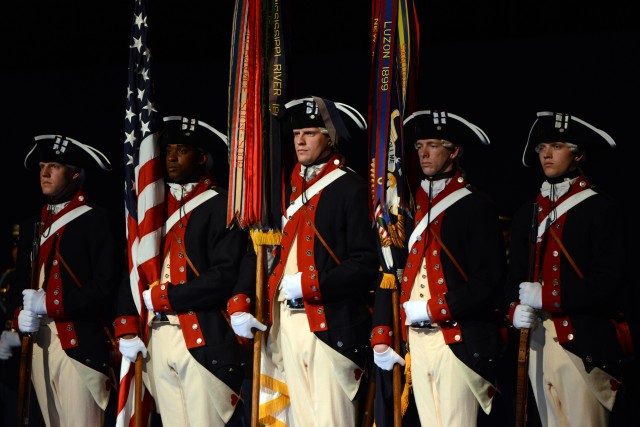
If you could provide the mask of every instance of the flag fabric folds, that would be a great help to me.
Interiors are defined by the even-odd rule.
[[[265,257],[264,247],[280,244],[281,236],[283,164],[282,159],[280,121],[284,111],[286,74],[285,66],[284,23],[283,0],[236,0],[231,45],[228,121],[228,128],[230,148],[230,172],[227,220],[228,225],[236,224],[243,228],[249,228],[258,257]],[[285,384],[266,352],[261,333],[257,333],[259,349],[254,342],[254,367],[256,356],[260,358],[260,372],[254,372],[254,386],[259,379],[259,397],[254,397],[252,419],[255,413],[262,424],[279,427],[288,425],[290,407]],[[260,295],[266,285],[258,279],[264,275],[257,274],[256,294]],[[256,305],[256,311],[262,311],[263,307]]]
[[[372,11],[372,60],[369,102],[369,148],[370,216],[374,220],[378,234],[381,273],[378,288],[390,291],[391,304],[398,304],[399,278],[406,259],[406,241],[405,222],[410,214],[411,196],[404,168],[404,155],[403,124],[405,113],[414,109],[416,87],[419,33],[416,10],[413,0],[373,0]],[[390,425],[396,422],[395,403],[399,402],[399,410],[403,416],[409,406],[409,399],[394,395],[393,404],[389,409],[386,405],[376,404],[375,422],[379,425]],[[385,391],[396,390],[389,382],[396,379],[395,375],[382,375],[376,391],[376,400],[380,401]],[[393,319],[395,334],[400,329],[399,317]],[[410,381],[404,381],[406,389]],[[400,352],[397,344],[394,349]]]
[[[231,152],[228,207],[227,212],[227,221],[229,225],[236,222],[245,229],[260,222],[262,211],[262,127],[262,84],[263,72],[262,61],[261,0],[236,0],[231,45],[231,55],[229,93],[228,126],[229,140]]]
[[[370,168],[370,213],[377,227],[382,256],[382,267],[384,271],[390,273],[402,267],[393,248],[403,248],[406,237],[404,233],[404,222],[411,198],[403,168],[404,145],[402,135],[402,125],[407,107],[412,108],[417,70],[418,46],[419,37],[417,17],[413,0],[373,0],[372,27],[372,61],[369,102],[370,144],[369,150]]]
[[[147,46],[148,18],[147,0],[136,0],[132,23],[129,53],[128,83],[126,97],[124,154],[125,192],[125,211],[128,269],[132,294],[140,317],[140,330],[144,341],[146,341],[144,321],[146,310],[141,302],[141,293],[151,285],[159,282],[161,237],[164,208],[164,184],[160,151],[157,138],[158,122],[158,115],[152,100],[152,83],[150,69],[150,52]],[[134,367],[123,357],[121,368],[117,419],[116,423],[118,427],[132,425],[135,405],[133,401],[134,391]],[[148,419],[150,395],[143,385],[143,419]]]

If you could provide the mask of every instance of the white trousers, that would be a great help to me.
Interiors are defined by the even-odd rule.
[[[339,377],[340,369],[335,365],[340,362],[335,358],[346,359],[321,341],[310,330],[305,310],[288,310],[284,302],[280,302],[279,324],[278,344],[280,349],[295,425],[307,427],[350,427],[355,425],[356,408],[341,384]]]
[[[552,320],[546,316],[542,325],[538,324],[530,333],[529,376],[532,382],[533,390],[542,425],[546,427],[606,427],[609,423],[609,411],[615,400],[615,392],[611,390],[609,381],[613,378],[599,368],[595,368],[588,374],[580,358],[566,351],[557,341],[557,334]]]
[[[479,405],[469,382],[469,376],[479,377],[456,357],[444,341],[442,332],[438,329],[423,329],[409,328],[408,337],[410,349],[411,377],[415,400],[421,425],[426,426],[451,427],[472,427],[476,425]]]
[[[186,346],[179,324],[154,321],[151,326],[148,350],[148,359],[146,365],[150,392],[154,398],[164,426],[181,427],[223,427],[233,414],[235,408],[230,402],[233,391],[193,358]]]
[[[109,391],[105,388],[108,377],[97,371],[93,370],[70,358],[61,347],[54,321],[46,319],[38,331],[33,345],[32,380],[42,414],[47,427],[100,427],[103,423],[103,409],[107,405]],[[98,399],[101,403],[102,407],[97,403],[89,387],[93,387]]]

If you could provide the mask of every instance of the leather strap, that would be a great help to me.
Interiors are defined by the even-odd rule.
[[[196,276],[196,277],[200,275],[199,271],[197,269],[190,259],[188,255],[186,250],[177,236],[173,228],[171,231],[176,241],[185,255],[185,258],[189,266],[192,270]],[[220,311],[228,324],[231,328],[231,324],[229,315],[225,309],[220,308]],[[239,344],[244,344],[240,337],[236,335],[236,338]]]
[[[82,288],[82,284],[79,281],[74,273],[70,268],[62,256],[56,248],[56,255],[59,259],[64,268],[65,268],[75,283],[79,288]],[[109,329],[105,324],[103,319],[100,319],[104,330],[114,351],[119,351],[114,337]]]
[[[465,282],[468,281],[468,277],[459,264],[453,255],[448,249],[444,243],[435,232],[433,228],[429,228],[429,230],[433,236],[436,241],[440,244],[442,248],[453,263],[465,281]],[[425,247],[426,249],[426,244]]]
[[[309,221],[310,225],[314,231],[314,232],[321,242],[332,258],[336,263],[336,264],[340,265],[340,261],[321,235],[318,231],[313,223],[310,218],[304,206],[301,209],[308,221]]]
[[[571,256],[568,252],[566,248],[561,241],[554,232],[552,227],[550,227],[549,230],[550,233],[553,238],[559,246],[560,247],[562,252],[565,256],[569,262],[580,279],[583,279],[583,275],[581,271]]]

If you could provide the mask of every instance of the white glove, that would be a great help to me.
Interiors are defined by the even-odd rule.
[[[428,313],[427,309],[427,305],[426,301],[420,300],[411,300],[403,303],[403,307],[405,311],[407,321],[412,324],[422,322],[427,322],[431,323],[431,319]]]
[[[122,356],[126,358],[133,363],[135,363],[138,353],[142,353],[142,357],[146,359],[147,353],[147,349],[142,340],[138,336],[128,339],[124,338],[120,338],[119,343],[119,350]]]
[[[25,310],[31,311],[39,315],[46,315],[46,292],[41,288],[36,291],[32,289],[25,289],[22,291],[23,297],[23,306]]]
[[[405,360],[393,350],[393,348],[389,346],[384,352],[380,353],[373,351],[374,361],[377,366],[382,369],[389,371],[393,369],[394,364],[398,363],[402,366],[405,366]]]
[[[12,355],[12,347],[20,347],[21,343],[20,338],[18,333],[13,331],[3,331],[0,340],[0,360],[8,360]]]
[[[0,341],[0,360],[8,360],[12,355],[12,350],[10,346],[7,343]]]
[[[302,272],[298,272],[293,275],[284,275],[282,282],[282,288],[284,293],[285,299],[290,300],[298,299],[303,297],[301,279]]]
[[[151,311],[154,311],[153,303],[152,302],[151,291],[152,290],[148,289],[144,291],[143,290],[142,295],[146,308]]]
[[[519,295],[520,303],[527,305],[535,309],[542,309],[542,285],[537,282],[522,282],[519,286]]]
[[[527,329],[535,327],[537,320],[537,314],[535,309],[527,305],[521,304],[515,307],[513,318],[513,324],[515,328],[520,329]]]
[[[21,345],[21,341],[18,333],[14,331],[10,331],[6,330],[1,333],[0,342],[5,343],[6,343],[11,347],[20,347]]]
[[[264,332],[267,328],[267,327],[256,319],[252,314],[245,312],[236,312],[230,316],[231,325],[236,335],[249,339],[254,338],[254,334],[251,329],[255,327],[257,329]]]
[[[40,319],[37,314],[31,311],[24,309],[20,311],[18,318],[18,326],[20,331],[24,333],[30,333],[38,331],[40,326]]]

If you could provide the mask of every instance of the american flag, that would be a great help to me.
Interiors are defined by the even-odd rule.
[[[147,0],[135,0],[135,5],[131,31],[125,123],[124,159],[125,181],[125,207],[128,261],[131,290],[138,312],[141,318],[140,329],[141,336],[146,343],[146,336],[143,319],[146,315],[146,310],[141,302],[141,294],[149,285],[159,281],[160,269],[160,250],[164,205],[164,185],[160,152],[157,139],[158,115],[151,98],[152,94],[152,84],[150,70],[150,52],[146,45],[148,28]],[[124,357],[121,368],[118,407],[116,427],[132,425],[134,409],[134,369]],[[143,385],[142,395],[145,400],[151,399]]]

